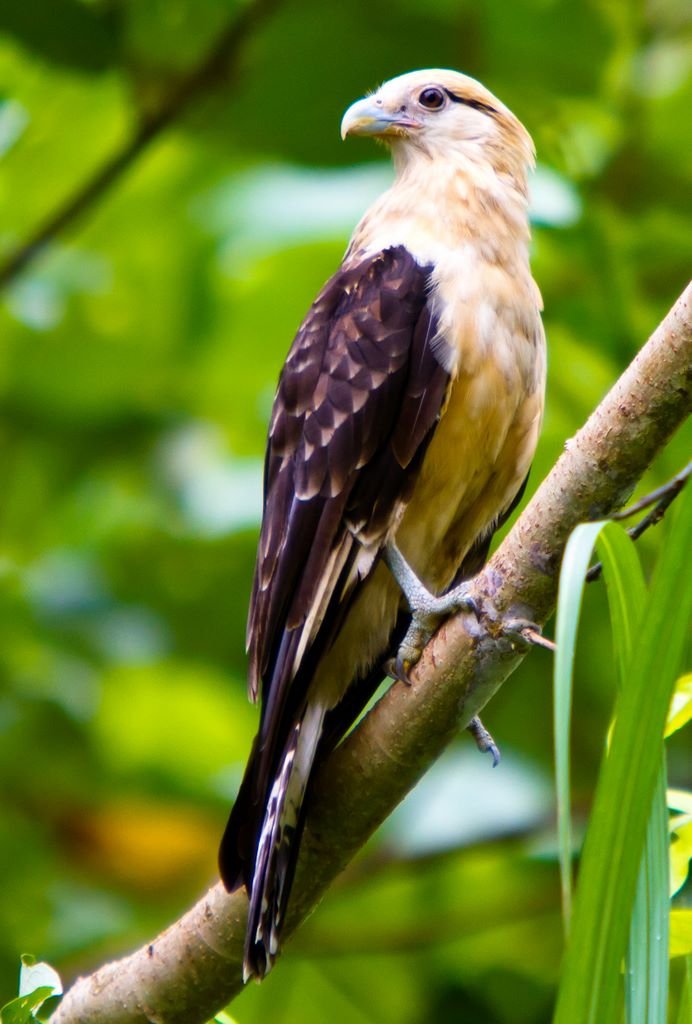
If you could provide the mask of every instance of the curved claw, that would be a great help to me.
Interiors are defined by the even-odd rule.
[[[408,686],[412,685],[408,671],[409,665],[398,655],[388,659],[384,663],[383,668],[387,676]]]
[[[388,673],[394,677],[410,686],[411,682],[409,674],[420,659],[424,648],[433,634],[435,626],[429,619],[423,619],[414,613],[412,620],[395,656],[390,663],[392,671]]]
[[[388,675],[397,680],[403,682],[407,685],[411,685],[410,672],[420,659],[423,649],[433,633],[422,627],[414,618],[394,657],[389,659],[385,666]]]
[[[468,725],[467,729],[473,737],[480,752],[489,752],[493,760],[493,767],[497,767],[501,759],[500,751],[491,734],[485,727],[479,717],[475,716]]]
[[[471,596],[467,592],[459,602],[455,610],[458,612],[472,612],[478,620],[481,618],[482,610],[481,605]]]

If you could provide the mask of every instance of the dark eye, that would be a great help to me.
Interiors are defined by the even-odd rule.
[[[431,87],[423,90],[419,96],[419,101],[420,105],[429,110],[438,110],[443,107],[445,100],[444,95],[440,89]]]

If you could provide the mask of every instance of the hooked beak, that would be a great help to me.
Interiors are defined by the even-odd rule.
[[[348,108],[341,122],[341,138],[345,139],[348,135],[353,135],[379,137],[384,136],[407,136],[410,130],[422,127],[420,122],[401,113],[391,114],[378,105],[374,97],[367,97],[357,101]]]

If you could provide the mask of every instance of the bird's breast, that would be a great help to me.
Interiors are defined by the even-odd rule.
[[[437,345],[453,375],[446,404],[429,446],[414,491],[395,536],[405,556],[428,586],[438,591],[449,584],[465,554],[479,536],[487,533],[512,500],[529,470],[542,420],[545,367],[544,337],[540,319],[540,296],[527,268],[519,267],[513,275],[497,264],[484,262],[466,251],[436,270],[435,299],[439,330]]]

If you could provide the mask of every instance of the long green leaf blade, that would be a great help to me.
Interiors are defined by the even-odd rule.
[[[648,858],[650,866],[648,942],[649,948],[648,973],[649,997],[649,1014],[646,1020],[656,1024],[666,1024],[668,1012],[669,972],[669,933],[670,911],[669,886],[669,856],[670,836],[666,795],[667,781],[665,747],[661,755],[661,764],[655,791],[651,818],[646,841]]]
[[[627,1024],[665,1024],[667,1017],[669,959],[669,907],[668,885],[669,863],[669,833],[666,797],[666,777],[665,750],[661,754],[661,764],[648,825],[644,852],[639,871],[630,931],[625,972],[625,1000]]]
[[[639,869],[625,965],[625,1003],[627,1024],[665,1024],[668,988],[668,942],[669,920],[668,871],[669,832],[666,799],[666,777],[665,752],[662,748],[660,769],[647,830],[644,851]],[[596,546],[603,563],[603,574],[607,591],[620,686],[627,685],[635,637],[647,594],[645,580],[634,544],[621,526],[611,522],[600,532]]]
[[[683,981],[677,1018],[677,1024],[691,1024],[692,1020],[692,956],[685,957],[685,976]]]
[[[606,587],[613,637],[613,643],[618,669],[618,679],[620,686],[625,684],[638,624],[647,596],[647,589],[641,565],[634,544],[623,527],[613,522],[606,524],[597,537],[596,547],[603,564],[603,576]]]
[[[572,895],[572,843],[570,781],[570,730],[575,647],[586,574],[597,537],[607,523],[600,521],[577,526],[567,542],[560,573],[556,622],[556,650],[554,664],[554,738],[558,842],[564,928],[567,936],[570,926]]]
[[[665,543],[635,641],[629,679],[618,698],[610,751],[602,766],[581,862],[579,889],[575,903],[571,937],[565,957],[554,1024],[606,1024],[614,1019],[620,991],[620,964],[625,951],[637,877],[660,764],[661,739],[692,606],[692,589],[688,584],[689,552],[692,548],[692,500],[684,494]]]

